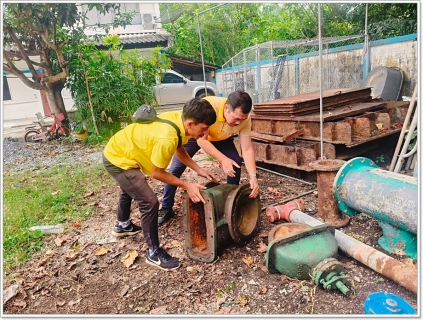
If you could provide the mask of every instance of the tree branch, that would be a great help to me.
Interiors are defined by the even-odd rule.
[[[42,87],[40,83],[33,81],[32,81],[28,78],[18,69],[16,67],[11,59],[6,55],[8,54],[4,54],[4,58],[6,59],[7,63],[8,64],[3,64],[3,70],[9,73],[11,73],[15,75],[26,85],[31,88],[35,90],[42,90]],[[35,78],[39,79],[38,74]]]
[[[6,30],[11,38],[18,48],[18,49],[22,56],[22,59],[26,62],[31,73],[34,78],[38,78],[37,72],[36,72],[34,67],[31,61],[26,53],[24,48],[23,48],[22,44],[17,37],[12,27],[6,27]],[[5,52],[4,49],[3,52]]]

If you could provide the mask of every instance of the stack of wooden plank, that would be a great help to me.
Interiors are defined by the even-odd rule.
[[[271,101],[254,104],[252,116],[267,116],[290,117],[316,113],[320,112],[320,91],[307,93],[291,97],[273,100]],[[366,87],[364,88],[343,88],[327,89],[322,91],[322,98],[323,110],[332,110],[354,104],[372,101],[371,92],[371,87]],[[367,106],[362,104],[361,107],[366,108]],[[359,112],[364,112],[360,110],[356,110]]]

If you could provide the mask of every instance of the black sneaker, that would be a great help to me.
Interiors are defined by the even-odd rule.
[[[115,237],[122,237],[132,235],[139,233],[142,229],[141,227],[134,224],[133,225],[132,220],[129,225],[125,228],[124,228],[117,223],[116,225],[112,230],[112,235]]]
[[[160,248],[158,248],[153,255],[149,255],[149,250],[147,250],[147,256],[146,261],[147,263],[160,268],[164,270],[175,269],[179,268],[181,265],[178,259],[171,257],[164,249]]]
[[[169,209],[163,208],[159,210],[158,215],[158,225],[160,226],[164,224],[166,222],[175,215],[173,209]]]

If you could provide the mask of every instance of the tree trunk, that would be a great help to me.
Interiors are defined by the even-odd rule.
[[[68,121],[67,113],[62,95],[62,93],[63,85],[59,84],[55,84],[51,85],[48,84],[45,89],[50,108],[52,112],[56,115],[60,114],[61,112],[65,116],[65,120],[64,120],[60,123],[64,125],[69,125],[69,119]]]

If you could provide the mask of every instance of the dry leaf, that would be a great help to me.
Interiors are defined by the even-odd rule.
[[[7,288],[3,293],[3,304],[7,303],[6,302],[17,294],[19,286],[16,284],[14,284]]]
[[[267,190],[269,191],[275,195],[280,195],[280,193],[277,188],[268,187]]]
[[[106,254],[108,251],[109,253],[109,249],[104,247],[101,247],[97,249],[95,253],[96,256],[98,256]]]
[[[68,306],[72,306],[79,303],[82,299],[83,298],[76,300],[71,300],[68,304]]]
[[[126,285],[121,289],[120,294],[120,296],[123,297],[126,295],[130,288],[128,285]]]
[[[76,222],[71,225],[76,228],[76,227],[80,227],[82,225],[80,223]]]
[[[85,198],[90,197],[94,195],[96,193],[93,192],[91,192],[86,194],[82,197]]]
[[[281,281],[282,280],[297,281],[297,279],[292,278],[288,277],[290,276],[284,275],[279,276],[281,277]]]
[[[224,308],[214,313],[215,314],[235,314],[237,313],[236,310],[232,309],[234,308],[229,307],[228,308]]]
[[[268,273],[268,271],[267,267],[261,264],[259,264],[259,267],[263,272]]]
[[[254,263],[251,257],[252,256],[249,256],[245,258],[242,258],[242,260],[249,268],[253,268],[254,267]]]
[[[79,251],[77,250],[71,250],[73,251],[68,251],[67,256],[65,258],[66,261],[71,261],[76,259],[79,255]]]
[[[64,301],[56,301],[56,305],[60,307],[65,305],[66,301],[62,300]]]
[[[257,251],[262,253],[267,251],[267,245],[265,243],[261,242],[258,244],[258,248]]]
[[[46,258],[45,258],[41,260],[40,261],[38,264],[38,266],[43,266],[49,261],[49,257],[48,257]]]
[[[234,304],[237,304],[241,306],[245,306],[248,302],[247,297],[243,295],[240,295],[240,296],[236,298],[234,302],[236,303]]]
[[[94,229],[94,231],[98,231],[102,229],[102,227],[100,226],[96,226]]]
[[[57,237],[54,241],[56,245],[56,246],[60,247],[61,246],[63,242],[61,238],[59,237]]]
[[[58,194],[59,192],[57,190],[56,192],[52,192],[51,195],[53,195],[53,196]]]
[[[22,309],[26,307],[26,302],[22,300],[18,300],[16,301],[15,301],[11,304],[14,306],[21,307]]]
[[[129,250],[127,253],[121,260],[123,263],[127,268],[131,266],[133,263],[135,259],[138,255],[137,251],[135,250]]]
[[[96,202],[92,202],[87,205],[89,206],[98,206],[98,201],[94,201]]]
[[[167,307],[168,306],[164,305],[159,307],[158,307],[150,311],[149,314],[167,314],[168,312],[166,311]]]
[[[120,249],[123,248],[126,244],[126,242],[125,241],[121,241],[121,243],[120,241],[117,247]]]
[[[164,245],[165,249],[169,249],[177,247],[182,247],[184,244],[181,242],[176,240],[172,240],[171,242]]]
[[[267,291],[268,290],[267,287],[262,287],[258,293],[260,295],[265,294]]]

